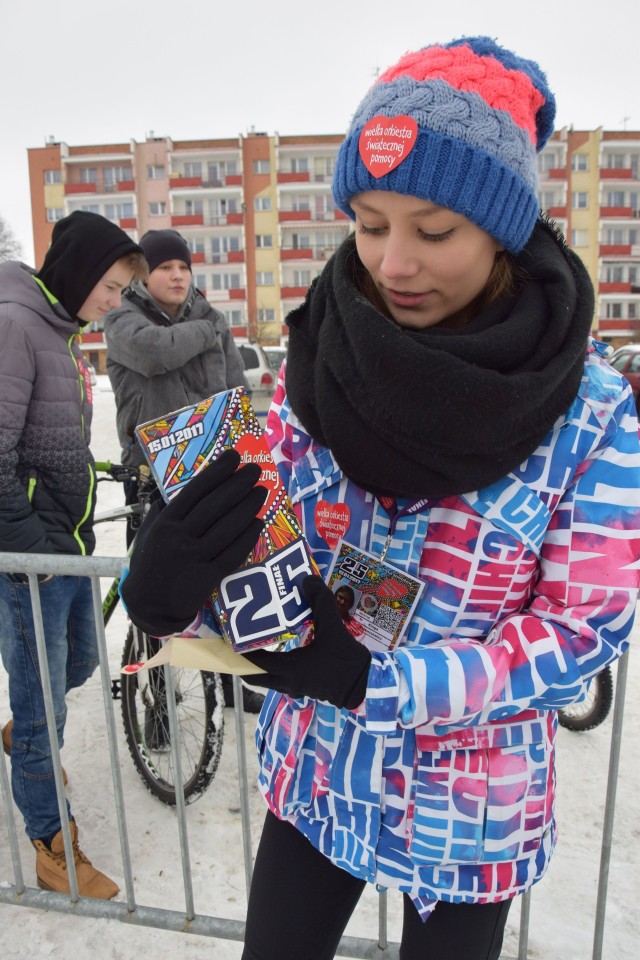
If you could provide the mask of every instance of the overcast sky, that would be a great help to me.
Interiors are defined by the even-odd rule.
[[[43,146],[49,135],[71,146],[145,139],[149,132],[175,139],[232,137],[254,128],[271,134],[344,133],[352,113],[377,73],[397,60],[405,51],[467,35],[485,34],[542,66],[557,100],[556,127],[572,124],[576,129],[640,129],[640,3],[636,0],[608,0],[596,6],[557,0],[523,4],[513,0],[459,0],[434,3],[427,0],[255,0],[106,0],[0,0],[0,133],[1,141],[0,212],[22,245],[24,261],[33,262],[27,148]]]

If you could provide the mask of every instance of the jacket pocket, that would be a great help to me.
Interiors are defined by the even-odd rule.
[[[273,692],[267,698],[260,715],[260,724],[255,734],[260,764],[259,782],[271,810],[281,817],[290,816],[300,809],[308,807],[312,799],[313,777],[305,775],[306,767],[302,758],[314,713],[315,703],[309,701],[297,702]],[[313,756],[313,743],[309,754]]]
[[[550,746],[547,742],[481,750],[417,751],[411,804],[408,821],[408,849],[412,861],[418,865],[489,863],[517,860],[528,856],[538,848],[552,819],[547,794]]]

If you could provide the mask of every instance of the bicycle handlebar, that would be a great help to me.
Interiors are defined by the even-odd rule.
[[[97,472],[106,473],[115,481],[120,482],[133,478],[145,479],[149,479],[150,475],[150,468],[144,464],[137,466],[128,466],[120,464],[114,464],[110,461],[95,461],[95,468]]]

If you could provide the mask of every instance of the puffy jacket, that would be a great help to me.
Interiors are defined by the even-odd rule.
[[[135,284],[123,295],[123,307],[106,315],[104,325],[107,348],[107,371],[114,390],[117,408],[117,426],[123,464],[136,465],[146,462],[141,448],[135,438],[134,430],[137,425],[203,399],[228,388],[246,384],[242,359],[223,315],[212,308],[204,296],[194,287],[175,317],[171,317],[159,308],[142,284]]]
[[[591,677],[623,653],[634,617],[640,571],[640,451],[637,420],[630,388],[601,357],[602,345],[590,345],[579,395],[536,452],[516,471],[485,490],[428,502],[418,514],[401,516],[394,530],[378,499],[352,484],[341,472],[329,450],[313,442],[290,409],[281,377],[266,427],[270,446],[322,573],[326,572],[333,551],[315,524],[320,515],[327,533],[333,511],[339,527],[347,511],[345,539],[378,556],[388,541],[387,561],[422,578],[426,586],[402,646],[394,652],[374,653],[365,702],[357,711],[339,710],[326,703],[268,693],[257,729],[261,790],[273,813],[291,822],[334,863],[363,879],[409,892],[417,907],[428,912],[435,900],[478,902],[504,899],[524,890],[544,874],[554,845],[554,745],[557,709],[581,698]]]
[[[37,283],[30,268],[17,262],[6,262],[0,265],[0,551],[91,554],[95,545],[92,523],[95,500],[95,474],[89,446],[92,410],[90,379],[78,345],[79,325]]]

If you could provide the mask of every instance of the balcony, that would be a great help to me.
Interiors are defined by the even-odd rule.
[[[198,214],[171,215],[171,222],[172,226],[182,226],[203,225],[204,221],[204,217],[202,213]]]
[[[280,260],[287,260],[313,259],[313,253],[311,248],[289,248],[291,249],[281,248],[280,251]]]
[[[539,178],[541,181],[550,180],[567,180],[567,171],[565,166],[560,168],[551,168],[541,172]]]
[[[632,253],[632,248],[630,244],[600,244],[599,251],[599,256],[612,256],[625,255],[630,256]]]
[[[202,177],[170,177],[169,184],[171,190],[176,189],[192,188],[197,187],[202,187]]]
[[[280,210],[278,214],[278,218],[280,222],[287,221],[311,221],[311,210]]]
[[[624,206],[600,206],[600,218],[630,218],[638,215],[639,212],[630,207]]]
[[[192,264],[195,263],[205,263],[205,252],[191,252],[191,260]]]
[[[629,294],[633,292],[630,282],[608,282],[604,281],[599,283],[598,288],[598,292],[601,294],[616,294],[620,293],[625,294]]]
[[[307,286],[297,287],[289,287],[283,286],[281,289],[281,295],[282,299],[305,298],[308,288]]]
[[[246,300],[246,290],[243,288],[237,288],[228,290],[229,300]]]
[[[309,172],[293,173],[295,172],[277,173],[277,184],[292,183],[301,183],[310,182],[310,176]]]
[[[135,181],[131,179],[132,180],[121,180],[117,182],[116,187],[119,192],[135,192]]]
[[[72,194],[97,193],[97,184],[94,182],[90,182],[86,183],[65,183],[64,188],[65,195]]]
[[[629,168],[600,168],[599,172],[600,176],[600,179],[619,180],[638,179],[633,177],[633,171]]]
[[[563,206],[553,206],[548,209],[548,215],[554,219],[567,219],[567,206],[565,205]]]
[[[128,218],[121,218],[119,221],[119,226],[123,229],[137,229],[137,218],[133,217]]]

